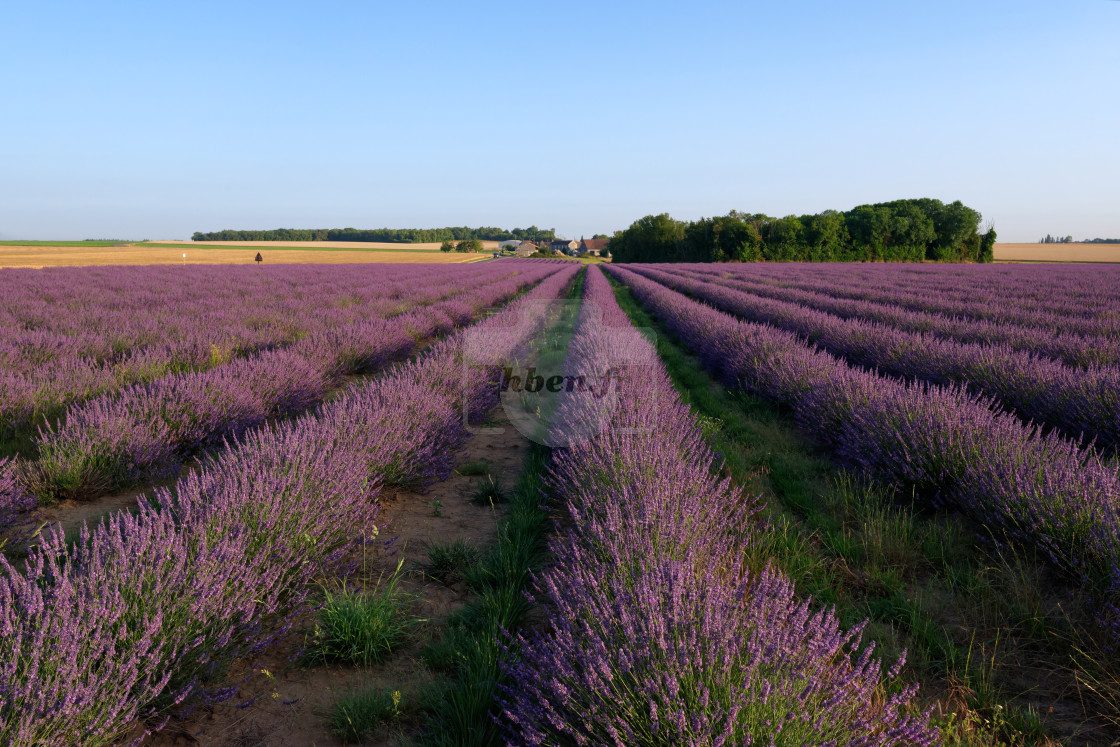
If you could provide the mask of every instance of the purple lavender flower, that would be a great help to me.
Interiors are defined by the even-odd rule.
[[[69,543],[59,525],[48,528],[21,568],[0,557],[0,742],[18,744],[103,744],[120,740],[139,718],[165,716],[201,699],[226,699],[236,694],[220,677],[231,661],[254,655],[288,629],[318,579],[350,569],[352,552],[374,533],[379,487],[390,482],[422,483],[447,473],[466,428],[457,411],[463,383],[443,378],[439,386],[425,387],[420,377],[445,371],[456,361],[455,337],[433,347],[415,363],[400,367],[297,419],[247,430],[170,488],[160,488],[134,512],[116,512]],[[531,329],[505,323],[519,314],[519,302],[481,323],[508,330],[493,339],[505,349],[517,349]],[[544,278],[523,299],[555,297],[571,280],[575,266],[543,265]],[[486,387],[482,379],[466,386]]]
[[[916,490],[920,496],[951,505],[1002,533],[1008,541],[1031,543],[1048,555],[1054,564],[1077,580],[1096,598],[1100,625],[1115,638],[1120,634],[1120,466],[1094,449],[1030,425],[1000,409],[995,401],[957,386],[940,387],[926,382],[905,383],[854,366],[808,345],[795,334],[771,326],[744,321],[690,299],[630,270],[614,266],[609,269],[729,386],[746,389],[791,409],[802,427],[833,448],[837,455],[885,482]]]
[[[551,541],[552,562],[538,580],[536,595],[549,616],[543,631],[518,638],[520,658],[506,666],[511,682],[504,690],[499,718],[512,742],[529,744],[704,745],[764,743],[873,745],[930,745],[939,739],[926,714],[910,715],[913,686],[888,699],[881,697],[885,683],[897,677],[899,664],[884,677],[872,646],[861,646],[861,627],[844,632],[830,611],[813,611],[808,601],[797,599],[791,582],[772,568],[756,574],[743,566],[741,546],[752,541],[756,504],[717,475],[718,462],[660,365],[652,376],[648,370],[625,371],[618,402],[605,419],[601,403],[593,397],[573,396],[560,403],[560,429],[593,422],[601,427],[559,451],[548,480],[554,495],[562,501],[570,528]],[[590,267],[585,287],[585,307],[569,350],[573,366],[582,369],[611,357],[612,327],[630,326],[600,271]]]

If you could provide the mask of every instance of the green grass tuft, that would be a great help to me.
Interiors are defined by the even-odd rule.
[[[401,564],[386,582],[381,578],[372,592],[361,592],[344,587],[336,592],[324,590],[325,599],[307,656],[314,663],[330,661],[366,666],[383,661],[392,650],[408,640],[412,628],[421,621],[409,613],[414,599],[399,589]]]
[[[487,474],[486,479],[478,482],[470,496],[469,501],[477,505],[484,506],[492,506],[509,502],[509,495],[507,490],[503,486],[501,482],[488,475]]]
[[[366,741],[376,729],[382,725],[399,721],[404,713],[402,709],[402,692],[398,690],[383,690],[371,689],[350,694],[339,699],[332,708],[328,717],[328,723],[332,732],[344,743],[352,744]]]
[[[485,460],[476,460],[465,464],[456,471],[461,475],[470,477],[475,476],[486,476],[490,474],[492,470],[490,463]]]
[[[480,563],[482,553],[478,548],[462,539],[457,539],[453,542],[446,543],[438,542],[428,544],[428,562],[421,565],[422,569],[427,576],[442,583],[450,585],[462,579],[469,571]]]

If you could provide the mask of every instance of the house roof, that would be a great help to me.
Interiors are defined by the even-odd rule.
[[[582,239],[581,248],[590,251],[601,251],[607,248],[610,239]]]

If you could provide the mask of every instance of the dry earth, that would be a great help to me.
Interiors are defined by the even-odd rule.
[[[1120,244],[1081,244],[996,243],[994,247],[994,257],[996,261],[1005,262],[1015,261],[1034,262],[1120,262]]]

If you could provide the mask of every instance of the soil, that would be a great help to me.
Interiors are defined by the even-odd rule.
[[[426,542],[464,540],[483,547],[494,541],[502,507],[479,506],[468,501],[474,487],[488,476],[466,476],[456,473],[424,492],[386,491],[381,494],[381,537],[392,541],[369,551],[355,576],[338,582],[369,587],[395,571],[402,561],[405,574],[399,587],[416,596],[416,615],[425,620],[412,643],[394,652],[384,664],[367,668],[335,665],[307,666],[298,658],[316,622],[313,613],[302,617],[283,641],[257,660],[245,663],[234,673],[233,682],[244,679],[236,696],[222,703],[197,707],[193,712],[171,720],[163,730],[145,740],[143,744],[164,747],[188,745],[224,746],[275,745],[280,747],[341,745],[326,725],[326,715],[339,696],[367,688],[387,688],[409,693],[435,677],[418,658],[422,647],[435,636],[442,618],[468,601],[470,594],[461,584],[447,586],[427,578],[417,568],[427,558]],[[511,426],[500,431],[488,429],[473,436],[457,459],[457,466],[486,461],[492,478],[508,488],[516,484],[523,468],[530,443]],[[402,735],[385,730],[364,745],[400,745]]]

